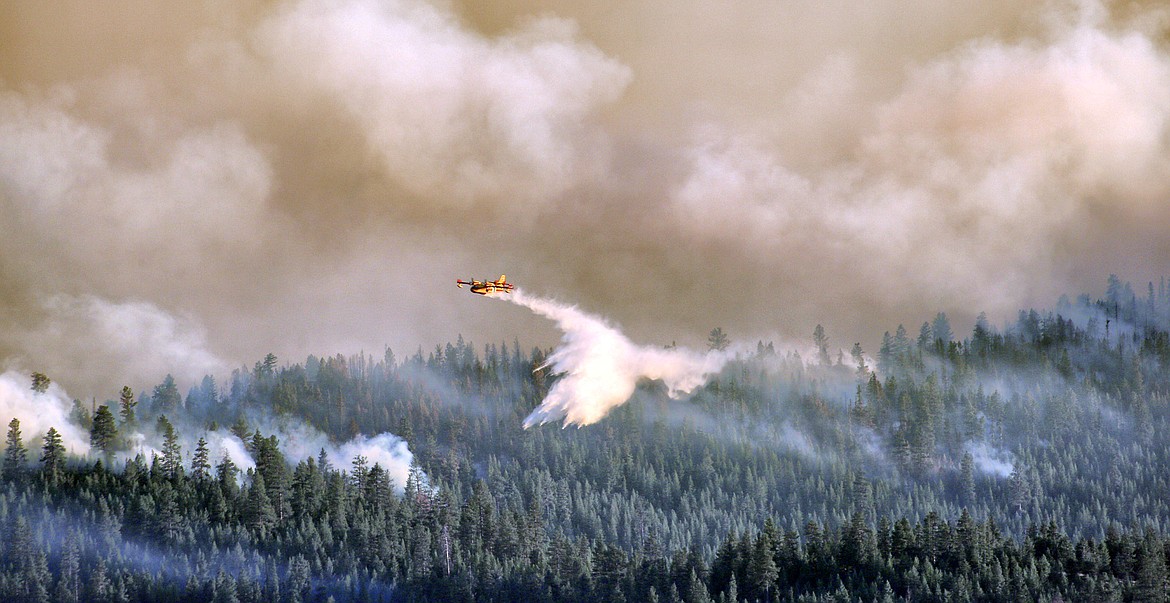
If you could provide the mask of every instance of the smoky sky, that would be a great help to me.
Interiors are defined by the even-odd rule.
[[[292,362],[308,354],[410,352],[462,336],[477,343],[552,344],[553,326],[513,306],[487,303],[453,287],[453,279],[507,276],[527,289],[608,317],[639,343],[700,345],[716,325],[736,339],[807,338],[817,322],[825,325],[834,347],[873,346],[881,332],[947,312],[961,334],[981,310],[996,318],[1067,293],[1098,290],[1110,272],[1141,282],[1167,272],[1170,216],[1170,71],[1165,10],[1143,4],[986,2],[965,7],[933,2],[815,2],[302,0],[275,2],[205,0],[172,6],[149,2],[9,2],[0,7],[0,344],[7,365],[44,372],[83,394],[154,383],[168,370],[185,380],[251,363],[270,351]]]

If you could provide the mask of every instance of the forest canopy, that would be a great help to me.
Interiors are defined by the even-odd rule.
[[[559,378],[545,366],[552,350],[523,347],[517,340],[480,347],[462,339],[408,355],[310,356],[302,362],[283,362],[271,353],[220,382],[210,374],[183,394],[171,376],[152,387],[108,392],[109,401],[71,401],[60,415],[0,417],[7,426],[0,495],[0,599],[16,601],[526,601],[955,600],[1166,600],[1170,455],[1161,439],[1170,417],[1170,294],[1164,281],[1136,290],[1112,276],[1102,298],[1063,299],[1052,309],[1020,311],[1015,321],[995,326],[982,316],[968,331],[938,312],[916,327],[895,326],[873,353],[837,342],[818,325],[800,350],[760,341],[738,354],[689,398],[673,400],[661,382],[643,380],[630,400],[597,424],[581,428],[521,427]],[[49,409],[60,401],[51,376],[24,378],[21,394]],[[714,329],[710,347],[727,348],[736,334]]]

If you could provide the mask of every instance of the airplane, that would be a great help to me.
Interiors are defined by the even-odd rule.
[[[494,281],[490,280],[481,281],[477,280],[457,280],[457,285],[460,289],[465,285],[469,286],[472,293],[483,295],[488,295],[499,292],[506,293],[511,293],[515,288],[514,284],[506,282],[506,276],[502,274],[499,279]]]

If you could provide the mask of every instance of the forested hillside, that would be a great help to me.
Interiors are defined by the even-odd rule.
[[[1062,300],[1053,309],[1021,311],[1011,324],[952,325],[945,314],[927,317],[919,328],[893,327],[875,352],[836,342],[818,325],[800,349],[754,341],[692,398],[671,401],[660,383],[643,382],[633,399],[598,424],[581,428],[520,426],[557,377],[543,367],[550,350],[524,348],[518,341],[480,346],[462,340],[406,355],[308,357],[304,362],[283,362],[271,355],[233,373],[221,388],[211,375],[182,396],[172,378],[135,395],[134,389],[96,393],[106,404],[76,401],[70,421],[90,433],[90,457],[69,457],[56,434],[22,434],[19,419],[9,423],[0,502],[0,599],[15,601],[755,601],[1165,600],[1170,549],[1170,450],[1165,439],[1170,409],[1170,295],[1164,282],[1135,289],[1111,276],[1104,297]],[[290,456],[290,420],[304,421],[338,442],[390,432],[406,440],[414,460],[404,482],[366,457]],[[227,432],[246,449],[249,465],[209,454],[205,434]],[[718,328],[711,333],[712,348],[738,342]],[[155,451],[130,436],[144,431],[159,441]]]

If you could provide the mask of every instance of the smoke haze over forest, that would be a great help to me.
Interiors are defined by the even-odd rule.
[[[553,343],[559,335],[541,318],[501,304],[477,303],[451,286],[453,278],[507,275],[534,294],[552,295],[614,320],[637,343],[699,345],[716,325],[735,338],[807,338],[813,324],[824,323],[836,349],[860,340],[871,351],[880,332],[945,310],[963,333],[981,310],[996,320],[1031,304],[1051,304],[1059,294],[1099,290],[1104,273],[1141,281],[1164,272],[1170,249],[1170,54],[1165,37],[1169,13],[1150,3],[993,2],[954,7],[928,2],[634,2],[354,0],[205,1],[177,5],[136,1],[5,3],[0,10],[0,355],[11,365],[48,374],[72,393],[154,383],[167,371],[222,372],[270,352],[297,362],[308,353],[412,351],[461,335],[475,342]]]

